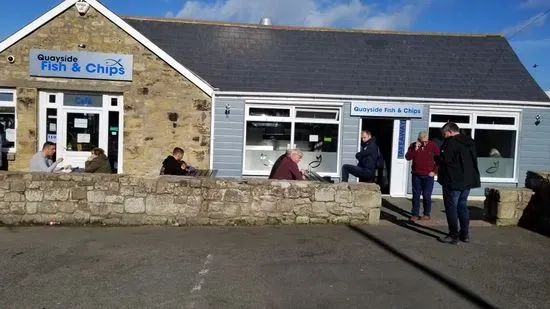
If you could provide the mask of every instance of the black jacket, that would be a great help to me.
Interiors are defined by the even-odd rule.
[[[376,169],[378,158],[378,148],[375,137],[371,137],[366,143],[361,143],[361,150],[355,156],[358,161],[358,167],[362,168],[369,174],[373,175]]]
[[[181,168],[181,166],[183,162],[176,159],[171,155],[169,155],[163,162],[163,173],[166,175],[185,175],[187,174],[187,170]]]
[[[446,138],[441,147],[441,154],[435,158],[438,166],[438,182],[444,187],[453,190],[462,190],[480,187],[480,175],[478,167],[476,147],[474,142],[470,137],[460,134],[452,137]]]

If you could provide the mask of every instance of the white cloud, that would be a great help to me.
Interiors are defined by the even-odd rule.
[[[206,3],[199,0],[186,0],[178,13],[168,12],[166,17],[175,17],[197,19],[231,21],[249,23],[258,23],[262,17],[270,17],[274,25],[317,26],[330,26],[356,28],[381,29],[406,29],[410,27],[421,13],[430,0],[406,0],[400,5],[389,7],[382,7],[373,3],[368,4],[358,0],[337,0],[331,3],[326,0],[257,0],[253,1],[247,0],[217,0],[211,3]]]
[[[507,27],[502,31],[505,36],[509,36],[513,35],[519,31],[523,31],[529,29],[527,28],[535,27],[539,27],[544,25],[546,21],[548,15],[543,13],[540,13],[532,17],[517,24]]]
[[[520,7],[525,9],[529,9],[543,7],[550,7],[550,0],[525,0],[520,2]]]

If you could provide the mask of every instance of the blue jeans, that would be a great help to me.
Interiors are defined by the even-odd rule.
[[[449,230],[449,236],[456,239],[463,237],[469,236],[469,211],[467,205],[467,199],[470,191],[469,189],[463,190],[451,190],[443,187],[443,195],[444,203]],[[458,222],[460,225],[460,231],[459,228]]]
[[[344,164],[342,167],[342,173],[341,182],[348,182],[350,174],[354,176],[359,178],[363,178],[369,181],[372,180],[373,182],[374,174],[365,169],[354,165],[348,164]]]
[[[420,216],[420,196],[422,193],[423,201],[423,206],[424,210],[423,214],[426,216],[430,216],[431,212],[432,201],[431,198],[433,190],[434,184],[434,176],[428,176],[412,175],[412,191],[413,195],[412,204],[412,212],[411,210],[413,216]]]

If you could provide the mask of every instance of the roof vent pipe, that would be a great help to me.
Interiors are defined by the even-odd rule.
[[[269,18],[263,17],[265,18],[261,18],[260,23],[262,25],[267,26],[272,25],[271,19]]]

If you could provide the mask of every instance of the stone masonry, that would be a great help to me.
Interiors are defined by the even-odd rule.
[[[81,91],[124,94],[124,172],[129,174],[144,175],[158,175],[162,161],[175,146],[183,146],[186,151],[184,159],[200,168],[209,168],[210,121],[211,105],[210,97],[146,48],[91,7],[86,16],[80,16],[73,6],[6,50],[0,53],[0,88],[17,88],[17,128],[15,161],[8,162],[10,171],[27,171],[30,157],[37,151],[38,135],[37,111],[39,90],[50,91]],[[54,78],[30,77],[28,68],[30,48],[42,49],[132,54],[134,61],[133,82]],[[177,121],[170,121],[167,116],[172,113],[177,113]],[[15,56],[15,63],[8,63],[7,55]],[[86,49],[79,48],[78,44],[86,44]]]
[[[486,197],[484,204],[485,214],[490,221],[494,221],[498,225],[502,226],[517,225],[525,209],[530,202],[533,195],[533,191],[526,188],[488,188],[485,193]]]
[[[377,224],[380,218],[381,196],[379,188],[376,184],[354,183],[332,184],[304,181],[276,181],[252,179],[227,179],[160,176],[156,178],[128,175],[87,174],[83,173],[61,174],[0,172],[0,224],[45,224],[52,220],[65,224],[80,224],[95,223],[109,225],[215,225],[305,224],[333,223],[342,224]]]

